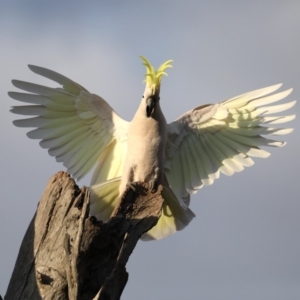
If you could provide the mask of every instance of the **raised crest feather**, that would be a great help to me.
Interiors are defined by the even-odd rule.
[[[161,80],[163,75],[168,76],[166,72],[164,71],[168,68],[172,68],[171,62],[172,64],[173,60],[169,60],[164,63],[156,70],[144,56],[140,56],[140,57],[143,61],[143,65],[145,65],[147,74],[146,72],[145,76],[146,78],[145,80],[146,84],[151,88],[153,88],[153,93],[160,88],[160,86]]]

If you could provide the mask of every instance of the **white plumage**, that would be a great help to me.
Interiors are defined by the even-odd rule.
[[[34,117],[14,121],[15,126],[37,128],[27,133],[29,138],[40,139],[40,145],[66,167],[69,173],[78,179],[82,178],[97,164],[91,182],[91,213],[105,221],[110,217],[119,196],[130,182],[139,180],[148,181],[154,186],[162,183],[164,187],[163,196],[165,200],[162,215],[157,225],[144,235],[143,239],[159,239],[186,227],[195,215],[189,208],[190,195],[195,193],[205,185],[211,185],[222,173],[229,176],[254,164],[252,157],[269,157],[269,153],[259,147],[266,146],[278,147],[285,146],[284,142],[270,139],[264,136],[289,134],[293,129],[271,126],[294,120],[294,115],[282,116],[274,115],[292,108],[296,101],[272,105],[288,96],[292,90],[274,93],[280,88],[280,84],[250,92],[216,104],[203,105],[189,111],[170,124],[167,124],[159,106],[159,97],[160,81],[165,69],[171,65],[169,60],[156,71],[143,57],[148,73],[159,74],[157,82],[150,84],[153,78],[146,78],[146,87],[143,98],[134,118],[130,123],[120,118],[107,102],[99,96],[90,93],[84,88],[66,77],[47,69],[29,65],[31,70],[58,83],[62,86],[56,89],[17,80],[12,81],[14,86],[30,93],[8,92],[11,98],[31,105],[13,107],[11,111],[17,114]]]

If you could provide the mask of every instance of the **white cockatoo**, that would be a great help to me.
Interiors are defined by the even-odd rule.
[[[275,93],[280,88],[280,84],[249,92],[219,103],[199,106],[187,112],[168,125],[160,107],[160,84],[166,69],[171,67],[172,60],[165,61],[156,71],[146,58],[141,57],[146,68],[146,87],[139,107],[132,121],[128,122],[119,117],[109,104],[102,98],[89,92],[83,87],[64,76],[45,68],[29,65],[33,72],[55,81],[63,87],[53,88],[17,80],[12,81],[13,85],[29,93],[9,92],[9,96],[16,100],[34,105],[17,106],[12,108],[13,113],[34,117],[13,121],[17,127],[32,127],[37,128],[27,133],[29,138],[41,139],[40,145],[66,167],[69,173],[78,179],[83,178],[97,163],[91,182],[91,202],[90,213],[103,221],[107,221],[118,202],[119,197],[130,183],[136,181],[147,181],[153,189],[162,183],[164,203],[161,216],[156,226],[144,235],[143,239],[159,239],[182,229],[189,224],[195,215],[189,208],[190,196],[206,185],[211,185],[222,173],[229,176],[255,164],[250,157],[269,157],[269,153],[259,147],[264,146],[282,147],[286,144],[281,141],[272,140],[262,136],[289,134],[293,129],[270,127],[293,120],[295,115],[282,116],[272,115],[292,108],[296,101],[276,105],[272,104],[288,96],[293,89]]]

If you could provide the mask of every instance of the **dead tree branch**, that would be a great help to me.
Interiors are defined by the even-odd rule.
[[[23,239],[13,273],[4,300],[35,300],[39,299],[82,300],[119,300],[128,278],[125,266],[140,236],[154,226],[160,217],[163,200],[161,196],[161,186],[156,193],[150,192],[146,183],[135,183],[133,188],[126,191],[108,223],[103,223],[89,216],[89,191],[84,187],[79,189],[72,178],[66,173],[60,172],[51,178],[40,201],[36,212]]]

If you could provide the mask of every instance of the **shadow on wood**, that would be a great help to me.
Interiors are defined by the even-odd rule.
[[[24,237],[6,295],[3,300],[67,299],[108,300],[119,299],[128,279],[128,275],[125,266],[140,236],[154,226],[160,217],[163,201],[161,195],[161,185],[155,193],[149,192],[147,183],[134,183],[134,189],[128,189],[124,194],[118,207],[114,212],[108,223],[104,223],[89,215],[89,192],[87,188],[79,189],[72,178],[66,173],[60,172],[51,178],[39,203],[37,211],[30,224]]]

